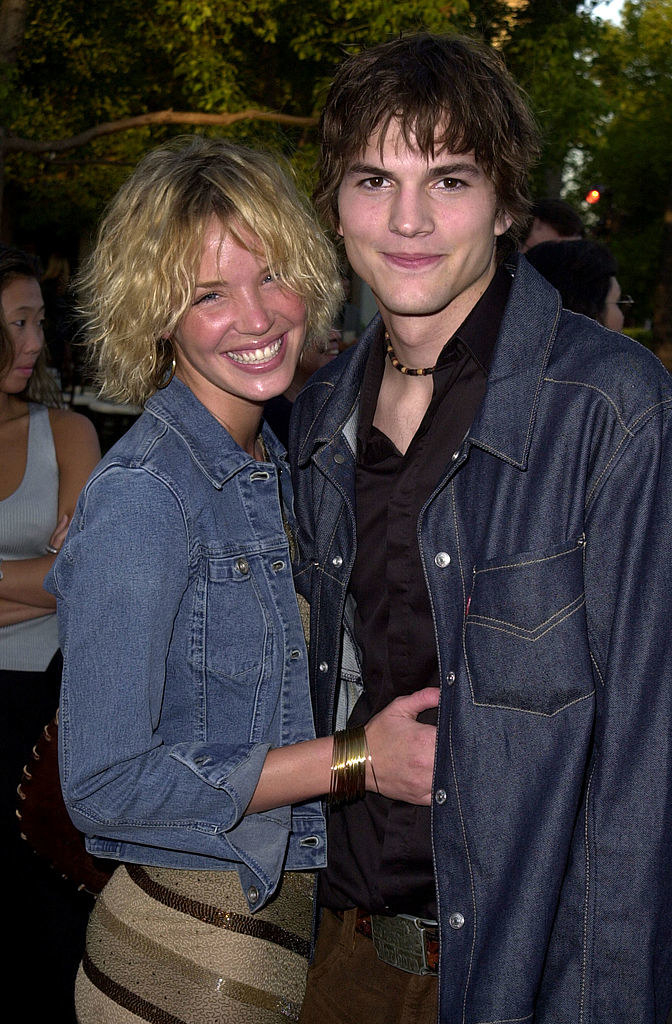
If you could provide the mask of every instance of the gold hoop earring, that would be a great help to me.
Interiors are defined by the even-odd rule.
[[[158,391],[168,387],[174,376],[176,371],[176,359],[173,346],[170,338],[161,339],[165,342],[168,351],[172,356],[172,357],[167,377],[160,382],[157,386]]]
[[[170,368],[170,372],[166,379],[161,382],[158,386],[158,390],[162,390],[168,386],[172,380],[175,374],[176,368],[176,360],[174,356],[173,356]]]

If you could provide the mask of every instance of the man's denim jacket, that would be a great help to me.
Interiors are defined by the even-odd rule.
[[[561,310],[558,294],[523,260],[519,261],[481,406],[459,450],[446,452],[445,473],[419,515],[417,537],[433,611],[442,688],[433,788],[432,833],[441,934],[440,1021],[444,1024],[665,1024],[672,998],[672,382],[658,361],[638,345],[582,317]],[[311,379],[295,407],[290,446],[301,554],[297,585],[312,603],[310,662],[319,735],[342,723],[358,691],[357,654],[351,641],[352,600],[347,587],[355,555],[355,438],[359,389],[370,345],[381,337],[377,318],[354,348]]]
[[[323,815],[317,802],[244,816],[269,747],[288,744],[314,736],[304,638],[292,576],[290,552],[279,501],[282,492],[286,517],[292,526],[291,487],[285,454],[266,426],[263,435],[271,458],[261,464],[246,454],[179,380],[149,399],[144,414],[96,468],[81,495],[69,533],[48,584],[57,598],[64,666],[59,729],[61,774],[66,804],[91,853],[124,861],[184,868],[238,869],[251,909],[258,909],[276,888],[282,869],[316,869],[326,858]]]

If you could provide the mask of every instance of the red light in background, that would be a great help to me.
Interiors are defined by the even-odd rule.
[[[601,197],[601,192],[597,189],[591,189],[586,196],[585,200],[588,204],[593,205],[597,203]]]

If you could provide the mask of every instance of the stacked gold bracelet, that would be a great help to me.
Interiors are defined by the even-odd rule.
[[[329,799],[329,804],[333,806],[354,801],[363,797],[366,790],[366,762],[369,761],[373,771],[373,766],[364,726],[334,732]]]

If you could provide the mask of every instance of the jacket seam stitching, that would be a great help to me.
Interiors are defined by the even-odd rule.
[[[582,387],[594,391],[603,397],[606,402],[611,406],[618,421],[625,433],[632,434],[631,430],[626,424],[623,418],[620,410],[609,394],[597,386],[584,381],[580,381],[569,379],[558,379],[550,377],[546,377],[545,382],[561,385],[572,385],[576,387]]]

